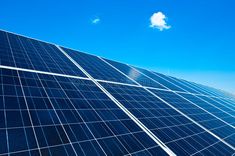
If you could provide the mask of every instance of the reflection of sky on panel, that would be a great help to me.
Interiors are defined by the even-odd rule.
[[[209,86],[226,91],[235,95],[235,72],[224,72],[223,74],[219,71],[196,71],[178,70],[172,70],[160,68],[156,68],[158,69],[153,69],[153,71],[156,71],[160,73],[172,76],[186,80]]]
[[[128,76],[135,80],[137,80],[139,78],[140,74],[141,73],[137,72],[132,68],[129,69],[131,69],[128,74]]]

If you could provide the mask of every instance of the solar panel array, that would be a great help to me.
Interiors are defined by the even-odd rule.
[[[234,95],[209,87],[144,69],[132,66],[70,49],[3,31],[0,31],[0,122],[0,156],[7,155],[37,155],[41,156],[48,155],[139,155],[233,155],[235,151],[235,99]]]

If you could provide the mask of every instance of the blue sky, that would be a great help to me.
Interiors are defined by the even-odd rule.
[[[97,0],[69,0],[65,1],[57,0],[42,0],[38,1],[30,0],[8,0],[1,2],[0,11],[0,28],[39,39],[55,43],[111,59],[146,68],[155,70],[163,73],[168,74],[226,90],[235,93],[235,22],[234,18],[235,12],[235,0],[198,0],[194,1],[182,0],[177,1],[169,0]],[[165,17],[165,25],[155,25],[152,28],[150,19],[154,13],[161,12]]]

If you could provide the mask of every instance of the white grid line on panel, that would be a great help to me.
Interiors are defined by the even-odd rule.
[[[176,108],[170,104],[166,101],[161,98],[145,87],[140,84],[134,80],[130,78],[130,79],[136,83],[141,87],[143,88],[154,96],[156,97],[169,106],[175,110],[179,113],[184,116],[191,121],[206,131],[212,135],[225,144],[234,150],[235,150],[235,148],[231,145],[218,136],[216,135],[212,132],[197,122],[192,119]],[[116,70],[120,72],[122,71],[118,70]],[[141,73],[143,72],[138,71]]]
[[[138,85],[134,84],[130,84],[119,82],[109,81],[107,80],[95,79],[96,81],[101,82],[109,83],[114,84],[118,84],[122,85],[131,86],[138,87]]]
[[[139,87],[141,87],[148,91],[149,92],[153,95],[155,94],[153,93],[149,90],[144,87],[136,81],[134,79],[130,78],[131,80],[135,82],[135,83],[139,85]],[[102,60],[108,64],[119,72],[125,75],[125,74],[115,67],[110,64],[106,61],[102,59]],[[139,71],[142,75],[143,73]],[[129,66],[129,65],[128,64],[128,66]],[[132,67],[131,66],[131,68],[132,68]],[[154,81],[155,81],[155,80],[154,79]],[[169,88],[169,90],[170,90],[170,89]]]
[[[179,113],[181,114],[194,123],[203,129],[207,132],[212,135],[219,140],[234,150],[235,150],[235,148],[231,145],[215,134],[200,124],[189,117],[179,110],[170,104],[166,101],[161,98],[147,89],[149,92],[150,93],[156,97],[169,106],[175,110]]]
[[[42,85],[43,89],[44,90],[47,97],[48,97],[48,101],[49,100],[56,115],[60,123],[60,125],[65,133],[66,136],[69,141],[72,148],[76,155],[77,155],[75,150],[71,142],[71,141],[68,136],[65,130],[63,125],[62,124],[60,119],[55,109],[54,110],[54,106],[53,106],[49,97],[44,87],[43,86],[43,85],[38,75],[37,76],[39,80],[41,85]],[[17,69],[18,76],[20,80],[20,82],[21,82],[21,78],[19,73]],[[37,50],[32,43],[31,43],[33,47],[37,52]],[[22,90],[23,92],[23,87],[21,83],[21,85]],[[37,137],[36,132],[35,135],[34,133],[35,137]],[[43,133],[43,134],[45,138],[44,130]],[[22,46],[24,50],[25,50],[24,46]],[[27,102],[27,100],[25,97],[25,101]],[[51,154],[51,152],[49,149],[49,153]],[[27,55],[26,53],[27,57],[29,57],[28,54]],[[29,62],[33,65],[31,61]],[[60,136],[59,136],[61,140],[62,140]],[[48,143],[46,139],[47,145]],[[57,128],[56,131],[58,132]],[[66,152],[68,151],[66,150],[65,150]],[[40,151],[39,151],[40,153],[42,152]],[[39,127],[41,127],[40,125]]]
[[[7,148],[7,153],[10,153],[9,152],[9,142],[8,135],[8,131],[6,128],[6,134]],[[6,109],[4,109],[4,112],[5,124],[7,128],[7,122]],[[6,108],[5,103],[5,98],[3,98],[3,103],[4,103],[3,107]],[[2,88],[1,88],[3,92],[3,96],[4,94],[4,88],[2,84]],[[1,76],[1,80],[3,83],[3,79]],[[8,154],[8,155],[9,155],[10,154]]]
[[[89,78],[76,76],[68,75],[61,74],[48,72],[41,71],[28,69],[15,67],[0,65],[0,68],[7,69],[22,71],[30,72],[35,73],[50,75],[59,76],[71,78],[75,78],[80,79],[89,80]]]
[[[211,147],[214,145],[219,143],[221,141],[218,141],[214,143],[209,146],[202,149],[191,155],[192,156],[193,156]],[[225,139],[234,135],[235,134],[232,134],[230,135],[225,138],[223,139]]]
[[[57,73],[46,72],[37,70],[28,69],[15,67],[9,66],[0,65],[0,68],[7,69],[22,71],[30,72],[35,73],[50,75],[60,76],[64,77],[80,79],[89,80],[91,79],[89,78],[76,76],[70,75],[61,74]],[[201,96],[202,96],[206,97],[219,99],[226,100],[231,100],[228,98],[213,96],[211,96],[203,94],[197,94],[188,92],[176,91],[168,89],[164,89],[151,87],[143,86],[144,87],[148,89],[160,90],[167,91],[173,91],[179,93],[184,93],[193,95],[198,96],[196,95]],[[128,86],[132,86],[139,87],[138,85],[132,84],[123,83],[119,82],[111,81],[96,79],[95,80],[99,82],[104,82],[108,83],[124,85]],[[228,103],[227,101],[224,102]]]
[[[227,113],[227,112],[216,106],[212,104],[212,103],[205,100],[198,96],[199,95],[200,95],[200,93],[198,94],[191,94],[202,100],[210,105],[211,105],[217,108],[218,109],[219,109],[223,112],[227,114],[232,116],[232,115]],[[197,91],[189,86],[187,86],[181,82],[177,79],[174,79],[174,80],[183,85],[197,92]],[[227,109],[231,109],[226,106],[227,105],[220,104],[223,106],[229,108]],[[213,99],[211,97],[207,96],[209,98],[213,101]],[[173,80],[173,79],[170,75],[169,78]]]
[[[216,90],[215,88],[206,86],[201,84],[198,84],[194,82],[191,83],[194,84],[196,86],[198,86],[198,88],[201,88],[205,90],[211,94],[215,95],[216,96],[223,96],[221,97],[225,96],[221,93],[220,92],[221,90],[220,89]]]
[[[202,109],[208,113],[212,115],[223,122],[224,122],[230,126],[232,126],[233,128],[235,127],[231,125],[225,121],[222,120],[213,114],[212,114],[204,109],[200,107]],[[178,93],[184,93],[184,92],[179,91],[175,91],[168,88],[162,84],[160,85],[162,85],[168,89],[168,90],[173,92],[180,96]],[[231,114],[229,114],[226,112],[215,106],[204,100],[200,98],[202,100],[208,103],[208,104],[213,106],[225,113],[233,117]],[[177,85],[172,82],[171,82],[164,78],[160,76],[158,77],[160,77],[170,83],[184,90],[183,88]],[[191,93],[185,90],[186,91],[185,93],[190,94],[195,96],[199,98],[197,95],[198,94]],[[197,105],[183,97],[185,99],[196,106],[197,106]],[[141,72],[137,69],[136,70],[144,75],[145,75],[145,74]],[[150,71],[152,73],[157,76],[154,72]],[[153,87],[146,87],[151,89]],[[156,82],[155,80],[149,77],[151,79],[155,81]],[[129,65],[131,68],[133,67]],[[147,74],[146,76],[148,77]],[[210,98],[209,95],[208,97]],[[191,88],[190,86],[189,88]],[[155,89],[154,87],[153,89]],[[164,90],[163,88],[162,90]]]
[[[37,71],[28,69],[17,68],[13,67],[1,66],[0,64],[0,68],[4,68],[8,69],[19,70],[23,71],[32,72],[44,74],[53,75],[68,77],[82,79],[89,79],[91,78],[86,78],[74,76],[67,75],[54,73],[46,72]],[[223,99],[228,99],[223,97],[220,98],[216,96],[214,97],[216,98]],[[198,95],[200,95],[205,96],[211,98],[209,97],[213,97],[214,96],[209,96],[201,94]],[[107,81],[107,83],[115,83],[117,82]],[[147,89],[148,91],[148,88],[151,88],[149,87],[140,86]],[[103,81],[104,83],[104,80],[96,80],[101,82]],[[127,85],[129,84],[121,83],[119,84]],[[161,90],[165,90],[163,89],[158,89]],[[198,94],[193,94],[193,95],[197,95]],[[176,92],[178,91],[173,91]],[[190,94],[192,93],[187,93]],[[155,89],[157,89],[156,87]],[[184,93],[183,91],[182,93]]]
[[[17,33],[6,30],[0,29],[2,31],[13,34],[24,37],[30,39],[36,40],[46,43],[54,45],[56,45],[56,44],[51,42],[45,41],[31,37]],[[95,56],[97,57],[96,55],[90,53],[84,52],[80,50],[78,50],[79,52],[86,53],[90,55]],[[62,47],[68,48],[72,50],[78,51],[75,49],[64,46]],[[154,72],[148,69],[145,69],[149,71],[150,72]],[[180,79],[187,82],[188,84],[189,82],[183,79]],[[222,90],[221,90],[221,91],[225,92]],[[233,93],[232,95],[234,96]],[[217,97],[219,96],[214,96]],[[100,57],[99,55],[98,58],[99,57]],[[116,62],[118,62],[117,60]],[[190,83],[192,83],[191,81]],[[222,96],[221,98],[223,98]]]
[[[195,102],[190,101],[190,99],[188,99],[177,93],[173,91],[175,94],[184,99],[195,106],[207,113],[211,115],[217,119],[221,121],[227,125],[233,128],[235,128],[234,126],[221,119],[212,113],[201,107],[194,103]]]
[[[183,115],[170,115],[168,116],[152,117],[141,117],[138,119],[151,119],[158,118],[158,119],[162,118],[173,117],[178,117]],[[193,123],[186,123],[184,124],[180,124],[169,126],[167,126],[159,128],[155,128],[152,130],[160,129],[158,130],[173,127],[189,125]],[[26,126],[20,127],[22,126],[16,126],[18,127],[1,128],[0,129],[0,130],[4,130],[7,129],[7,130],[19,128],[28,128],[33,127],[31,126]],[[102,121],[88,121],[84,123],[92,124],[95,123],[99,123]],[[115,136],[120,136],[133,133],[138,133],[142,131],[135,131],[137,132],[125,133],[117,135]],[[76,123],[78,122],[73,123],[69,122],[71,123],[65,123],[62,125],[70,125],[83,124],[81,123]],[[33,111],[39,110],[37,111],[46,110],[54,110],[52,109],[29,109]],[[115,119],[111,120],[105,120],[105,122],[107,122],[120,121]],[[55,109],[60,111],[69,110],[75,110],[73,109]],[[203,122],[215,121],[213,120],[215,119],[211,119],[207,120],[203,120]],[[204,115],[201,113],[196,113],[194,114],[190,114],[193,115]],[[220,126],[220,127],[213,128],[210,130],[214,130],[218,128],[222,127],[224,126]],[[7,109],[11,111],[16,111],[16,109]],[[122,119],[122,121],[127,121],[130,119]],[[43,126],[50,126],[50,124],[44,124]],[[52,124],[55,126],[59,126],[61,124]],[[34,127],[42,127],[38,125],[37,125],[32,126]],[[98,110],[108,110],[106,109],[95,109]],[[83,110],[91,110],[89,109],[80,109]],[[107,109],[110,110],[117,110],[115,109]],[[139,107],[138,110],[142,110]],[[21,109],[24,110],[28,110],[26,109]],[[146,109],[144,108],[142,108],[144,110]],[[147,108],[150,109],[151,111],[151,108]],[[235,121],[233,122],[234,124],[235,122]]]
[[[52,102],[50,97],[49,97],[47,92],[44,86],[43,85],[43,84],[39,76],[37,74],[37,77],[40,82],[40,84],[41,84],[44,91],[49,101],[50,102],[53,109],[60,123],[60,125],[65,133],[66,136],[69,142],[69,143],[71,146],[76,156],[78,156],[78,155],[75,149],[73,144],[72,143],[72,142],[69,137],[64,127],[64,125],[63,125],[61,120]],[[60,139],[62,140],[60,136],[59,134]],[[33,43],[32,46],[34,47]],[[37,51],[36,47],[35,50]],[[68,151],[66,150],[65,150],[66,152]]]
[[[24,37],[30,39],[36,40],[46,43],[54,45],[61,46],[54,43],[46,41],[45,41],[31,37],[17,33],[1,29],[0,30],[2,31],[13,34]],[[68,48],[72,50],[78,51],[84,53],[86,53],[93,56],[99,57],[101,56],[96,56],[96,55],[81,51],[82,50],[78,50],[64,46],[62,47]],[[63,76],[67,77],[68,76],[70,77],[71,75],[66,75],[62,74],[52,73],[53,74],[51,75],[55,74],[59,76]],[[226,99],[230,99],[232,98],[227,98],[223,97],[215,96],[212,95],[211,97]],[[36,70],[24,69],[22,70],[27,70],[33,72]],[[76,78],[81,78],[81,79],[84,77],[80,77],[74,76],[76,77],[72,76],[75,78],[78,77]],[[46,75],[47,74],[51,74],[50,72],[45,72]],[[208,96],[208,95],[203,94],[199,94],[199,95]],[[154,72],[148,69],[145,69],[149,71],[150,72]],[[188,84],[189,82],[183,79],[180,79],[187,82]],[[43,71],[37,71],[40,72],[44,73]],[[1,64],[0,67],[1,69]],[[4,66],[7,67],[9,66]],[[12,69],[14,68],[13,66]],[[23,68],[18,68],[21,69]],[[108,81],[111,82],[113,81]],[[117,60],[116,62],[118,62]]]
[[[145,151],[152,149],[156,147],[159,147],[157,146],[153,146],[155,147],[150,147],[139,151],[133,152],[129,154],[123,155],[126,156],[131,156],[131,155],[139,153]]]
[[[213,94],[207,90],[205,90],[205,89],[200,87],[195,83],[184,80],[183,80],[186,84],[187,82],[187,85],[194,87],[200,91],[205,93],[211,96],[220,97],[222,97],[214,94]]]
[[[126,65],[128,66],[134,70],[135,70],[145,76],[158,84],[161,84],[159,85],[163,86],[169,90],[171,90],[171,89],[162,84],[154,79],[143,73],[137,69],[133,68],[131,65],[127,64]],[[153,88],[154,88],[154,87],[153,86]]]
[[[121,103],[123,101],[127,101],[131,103],[133,101],[139,102],[137,101],[139,100],[132,99],[131,101],[128,99],[126,99],[124,95],[124,97],[121,97],[125,99],[121,100]],[[130,90],[127,89],[126,93],[124,88],[124,92],[121,94],[128,95],[129,93],[129,91],[135,90],[135,88],[131,88]],[[122,95],[117,92],[119,91],[115,92],[114,94],[117,94]],[[151,128],[152,131],[155,131],[153,130],[155,129]],[[206,133],[208,132],[204,131],[202,132]],[[138,110],[140,109],[138,108],[137,108]],[[132,111],[129,109],[128,109],[128,110]],[[166,142],[165,142],[166,144],[168,143]],[[155,118],[158,119],[160,118]],[[160,107],[159,109],[161,109]],[[138,119],[140,119],[139,117]],[[193,122],[192,124],[194,124]],[[212,135],[211,137],[213,137]],[[201,139],[203,139],[202,137]],[[204,141],[206,141],[205,139]],[[191,148],[193,148],[192,146]]]
[[[212,97],[207,97],[210,98],[211,100],[213,100],[223,105],[221,102],[225,103],[225,104],[227,104],[227,106],[226,105],[224,105],[226,107],[233,110],[233,111],[235,111],[235,101],[231,101],[229,102],[229,101],[226,101],[226,99],[221,99],[220,97],[218,101],[218,98],[215,99],[215,98],[212,98]],[[222,100],[220,101],[220,100]],[[231,103],[232,102],[232,103]]]
[[[161,78],[168,82],[169,83],[183,90],[187,93],[190,93],[188,91],[181,87],[176,84],[175,84],[172,82],[171,82],[168,80],[164,78],[159,75],[155,74],[155,72],[149,71],[156,76]],[[171,90],[171,89],[170,88],[170,90]]]
[[[234,150],[235,150],[235,148],[231,145],[215,134],[200,124],[192,119],[176,108],[170,104],[166,101],[161,98],[149,90],[142,86],[144,88],[150,93],[156,97],[157,97],[162,101],[177,111],[181,114],[188,118],[188,119],[196,124],[200,127],[202,128],[209,133],[215,137],[228,146]],[[211,115],[212,115],[221,121],[230,126],[233,128],[235,127],[231,125],[226,122],[225,122],[216,116],[210,113],[202,108],[200,108],[207,112]],[[175,93],[179,96],[183,98],[189,102],[195,105],[195,104],[190,101],[186,99],[180,95],[175,91],[174,91],[170,90]],[[139,85],[141,86],[140,83]],[[196,106],[198,107],[197,104]]]
[[[39,144],[36,134],[35,129],[34,129],[31,115],[29,111],[28,103],[27,102],[23,88],[21,80],[19,76],[19,72],[17,70],[17,73],[19,81],[21,88],[21,89],[23,96],[26,106],[30,121],[34,135],[36,142],[38,151],[39,150],[39,146],[40,148]],[[16,65],[12,50],[11,44],[10,44],[8,35],[6,35],[7,37],[8,43],[10,47],[10,49],[14,62],[15,66]],[[8,153],[9,151],[9,140],[8,142]],[[39,151],[40,156],[42,156],[42,153]],[[27,146],[28,144],[28,140],[26,140],[27,142]],[[26,133],[25,131],[25,127],[24,130],[25,134]],[[21,119],[23,120],[23,118]],[[23,123],[25,122],[21,122]]]
[[[217,106],[216,106],[210,102],[207,101],[196,95],[194,96],[205,102],[211,106],[215,108],[228,115],[232,117],[233,117],[235,116],[229,113],[227,112],[229,111],[225,111]],[[221,104],[222,106],[227,107],[225,105]],[[209,98],[212,100],[210,97]],[[235,110],[230,110],[233,111]],[[229,107],[228,109],[230,109]]]
[[[96,84],[111,100],[122,110],[134,121],[137,125],[153,139],[164,151],[170,155],[175,156],[174,152],[172,151],[158,138],[144,125],[128,110],[115,98],[101,85],[88,73],[75,61],[62,49],[57,45],[55,46],[66,56],[77,66],[80,70]]]
[[[66,96],[71,103],[72,106],[77,113],[81,118],[83,122],[93,137],[94,139],[97,143],[101,149],[104,153],[106,155],[107,155],[102,147],[99,143],[94,135],[90,129],[87,124],[88,123],[84,121],[84,120],[80,115],[78,111],[74,105],[73,103],[65,92],[62,88],[59,82],[55,79],[59,86]],[[72,83],[75,88],[77,88],[73,83]],[[78,92],[80,92],[79,89]]]
[[[173,81],[172,83],[174,83],[174,81],[182,85],[183,86],[184,86],[196,92],[195,94],[202,94],[196,90],[194,89],[196,88],[193,88],[189,86],[188,86],[180,81],[179,80],[178,78],[174,78],[170,76],[167,77]],[[189,90],[188,92],[190,92]]]
[[[66,136],[69,142],[69,143],[71,146],[73,150],[76,155],[77,156],[79,155],[77,154],[75,149],[72,143],[72,142],[69,137],[65,129],[63,124],[62,123],[62,122],[58,114],[57,113],[56,109],[55,109],[50,97],[49,97],[47,92],[43,85],[41,80],[37,74],[38,81],[39,79],[41,86],[42,84],[42,87],[47,97],[47,98],[51,104],[52,107],[56,115],[58,120],[59,120],[60,124],[60,125],[65,133]],[[66,150],[65,150],[66,152],[68,151]],[[60,139],[62,140],[61,137]],[[59,136],[60,138],[60,135]]]
[[[31,148],[33,149],[21,150],[8,153],[5,153],[0,154],[0,156],[5,156],[7,154],[9,155],[16,154],[24,152],[28,152],[36,150],[38,150],[38,148]],[[66,145],[70,145],[70,143],[63,143],[65,144],[53,145],[47,146],[39,148],[39,152],[40,151],[44,149],[49,149],[54,147],[58,147]],[[75,143],[77,142],[73,142],[71,143]],[[51,152],[50,155],[52,155]]]

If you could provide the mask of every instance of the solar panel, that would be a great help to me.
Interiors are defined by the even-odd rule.
[[[88,80],[75,79],[34,73],[1,69],[1,82],[2,90],[1,99],[3,100],[0,111],[1,117],[1,147],[0,154],[15,153],[21,153],[23,150],[25,155],[29,155],[35,152],[45,155],[56,155],[56,153],[60,155],[114,155],[137,154],[146,154],[160,153],[164,154],[164,151],[123,112],[92,82]]]
[[[213,98],[213,100],[227,106],[228,107],[232,109],[235,109],[235,101],[234,101],[230,99],[225,99],[217,98]]]
[[[233,155],[235,151],[235,103],[234,96],[225,92],[206,86],[136,67],[77,51],[11,33],[0,31],[0,147],[0,156],[11,155],[35,155],[41,156],[48,155],[52,156],[57,155],[137,155]]]
[[[163,78],[163,75],[166,80],[176,85],[181,88],[187,92],[195,94],[203,94],[201,92],[193,88],[188,85],[187,85],[178,79],[170,76],[164,76],[163,73],[162,76]]]
[[[228,147],[227,149],[225,145],[204,130],[164,103],[140,87],[126,86],[117,85],[113,84],[102,83],[102,85],[128,109],[137,117],[157,136],[168,146],[172,149],[174,149],[174,153],[178,155],[192,155],[197,153],[204,154],[208,152],[222,154],[225,152],[227,154],[231,154],[232,152]],[[218,151],[219,148],[223,151]]]
[[[209,96],[217,96],[215,94],[208,90],[204,88],[196,83],[192,82],[187,82],[189,85],[194,87],[198,89],[199,91],[200,89],[200,92],[203,92],[201,93]]]
[[[117,71],[110,66],[106,63],[96,56],[80,52],[66,48],[61,48],[71,57],[90,74],[93,78],[101,80],[105,80],[118,82],[132,84],[136,84],[128,78]]]
[[[114,61],[106,59],[104,60],[106,61],[115,67],[126,75],[140,84],[144,86],[152,87],[157,88],[166,89],[166,88],[157,82],[156,82],[147,76],[141,73],[137,70],[133,68],[132,67],[125,64],[124,64]]]
[[[198,103],[196,104],[193,103],[187,100],[172,92],[167,91],[163,91],[155,90],[152,89],[151,91],[172,105],[176,108],[181,111],[185,114],[193,119],[215,134],[223,139],[227,139],[225,140],[234,147],[235,145],[234,139],[235,139],[234,131],[234,127],[230,125],[229,125],[219,118],[218,118],[210,112],[206,111],[207,110],[200,108],[202,107],[198,107]],[[234,122],[235,122],[235,120],[231,121]]]
[[[24,37],[1,31],[0,32],[0,55],[1,53],[0,60],[0,65],[29,69],[55,73],[84,77],[86,76],[70,61],[70,60],[53,45],[51,44]]]
[[[209,96],[213,96],[213,95],[204,90],[200,88],[199,88],[190,82],[185,80],[174,78],[178,80],[177,81],[186,86],[189,88],[190,88],[197,92],[196,94],[199,94]]]
[[[195,104],[202,109],[209,112],[219,119],[227,124],[229,124],[233,126],[235,126],[235,116],[234,112],[231,110],[226,110],[226,111],[222,108],[226,108],[226,107],[219,105],[215,105],[213,101],[209,100],[209,102],[204,100],[198,96],[193,95],[189,94],[178,93],[182,96]]]
[[[228,112],[234,114],[233,110],[234,112],[235,110],[235,105],[232,103],[230,103],[223,100],[225,99],[214,98],[203,96],[197,96],[208,102],[218,107],[226,112]]]
[[[197,84],[199,85],[206,90],[207,90],[213,94],[218,97],[227,98],[232,98],[232,96],[231,95],[224,92],[220,90],[210,87],[203,85]]]
[[[145,69],[139,68],[135,68],[138,70],[143,73],[149,77],[162,85],[167,88],[172,90],[179,91],[184,91],[184,90],[170,82],[157,75],[156,73],[149,71]]]

